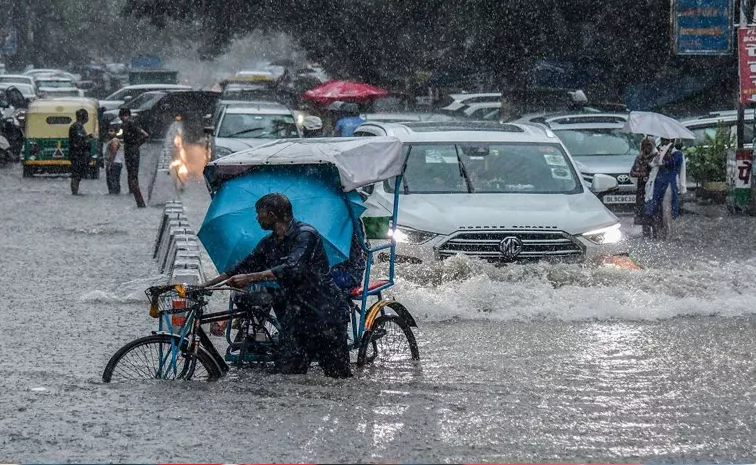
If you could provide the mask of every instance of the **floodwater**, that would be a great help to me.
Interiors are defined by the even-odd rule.
[[[217,383],[163,382],[105,385],[99,380],[107,360],[121,346],[153,329],[143,289],[161,280],[150,255],[162,209],[137,209],[130,196],[106,196],[105,180],[82,182],[83,197],[70,197],[67,178],[22,179],[19,166],[0,171],[0,241],[3,329],[0,343],[0,459],[4,462],[207,462],[222,463],[277,462],[597,462],[752,462],[756,456],[755,336],[756,258],[754,220],[728,217],[714,209],[679,219],[676,239],[661,246],[643,240],[624,218],[633,256],[647,268],[643,271],[547,264],[498,267],[457,258],[428,267],[400,266],[394,295],[417,317],[421,362],[396,369],[366,368],[349,380],[329,380],[315,366],[308,376],[285,377],[252,371],[234,372]],[[188,214],[197,227],[210,200],[201,183],[193,183],[184,194]],[[155,165],[154,152],[142,163],[145,173]]]

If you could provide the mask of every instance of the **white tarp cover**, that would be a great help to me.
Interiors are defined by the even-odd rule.
[[[338,168],[343,190],[348,192],[357,188],[385,180],[401,174],[404,161],[404,153],[401,140],[393,137],[363,137],[355,138],[282,139],[254,148],[232,154],[209,163],[207,167],[214,167],[219,174],[225,171],[238,172],[243,167],[277,165],[313,164],[331,163]]]

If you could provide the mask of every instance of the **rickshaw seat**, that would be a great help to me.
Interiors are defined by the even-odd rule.
[[[368,287],[368,293],[388,283],[388,280],[377,280],[375,281],[370,281]],[[350,297],[355,298],[362,296],[363,292],[363,286],[355,288],[350,291]]]

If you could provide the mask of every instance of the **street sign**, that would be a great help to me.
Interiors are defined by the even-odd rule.
[[[13,55],[17,52],[18,36],[18,32],[16,28],[11,27],[9,28],[0,28],[0,55]]]
[[[738,46],[739,66],[740,88],[740,102],[747,105],[756,103],[756,27],[738,28]]]
[[[673,0],[673,41],[674,53],[680,55],[727,55],[732,53],[733,22],[734,0]]]

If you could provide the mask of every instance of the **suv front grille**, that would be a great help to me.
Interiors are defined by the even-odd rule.
[[[518,237],[522,243],[522,250],[517,256],[509,260],[557,258],[580,256],[584,252],[583,248],[566,233],[557,231],[481,231],[477,232],[458,232],[438,247],[437,252],[443,258],[459,254],[488,259],[506,260],[499,247],[502,240],[508,237]]]

